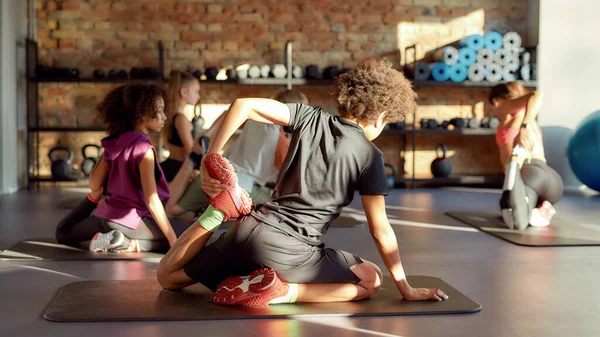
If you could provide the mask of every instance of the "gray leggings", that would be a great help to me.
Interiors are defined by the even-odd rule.
[[[551,204],[555,204],[562,198],[564,190],[563,182],[559,174],[543,161],[534,159],[529,163],[525,164],[521,169],[521,174],[524,184],[534,190],[537,197],[536,207],[542,204],[542,202],[548,200]]]
[[[74,246],[78,246],[82,243],[91,240],[95,234],[99,232],[104,233],[114,230],[121,231],[128,239],[138,239],[141,251],[166,251],[170,248],[168,241],[156,223],[152,218],[143,217],[135,230],[119,224],[115,222],[100,218],[90,215],[97,206],[86,198],[80,205],[69,213],[58,225],[56,231],[56,238],[59,243]],[[177,236],[181,235],[189,225],[179,221],[170,219],[171,224]]]

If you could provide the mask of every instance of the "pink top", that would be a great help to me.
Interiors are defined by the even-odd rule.
[[[117,136],[110,136],[101,140],[104,151],[103,160],[108,164],[108,180],[106,188],[104,201],[99,205],[94,215],[100,218],[112,221],[135,230],[138,226],[142,217],[152,217],[146,202],[142,187],[139,167],[143,157],[150,149],[155,150],[148,135],[133,130]],[[169,198],[169,189],[161,167],[156,160],[155,173],[157,192],[164,206]]]
[[[508,128],[498,127],[496,133],[496,142],[499,147],[512,143],[514,140],[518,135],[521,129],[517,128]]]

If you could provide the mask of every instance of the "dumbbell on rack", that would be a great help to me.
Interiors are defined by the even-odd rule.
[[[481,122],[481,127],[484,128],[495,129],[499,126],[500,122],[498,118],[494,117],[490,118],[488,117],[484,117]]]

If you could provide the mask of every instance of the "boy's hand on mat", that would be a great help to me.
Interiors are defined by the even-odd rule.
[[[413,288],[411,287],[406,294],[403,294],[404,299],[410,301],[429,300],[433,300],[440,301],[447,300],[449,297],[444,292],[439,289],[435,288]]]
[[[213,198],[219,195],[223,191],[227,190],[227,186],[221,183],[220,181],[213,178],[209,175],[207,170],[203,162],[200,169],[200,176],[202,187],[205,193],[209,195],[210,198]]]

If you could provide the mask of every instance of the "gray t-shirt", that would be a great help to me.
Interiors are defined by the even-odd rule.
[[[275,154],[281,126],[265,124],[249,120],[244,127],[241,134],[235,142],[224,152],[224,156],[228,159],[234,167],[238,176],[239,185],[244,188],[250,193],[255,183],[256,185],[264,186],[270,178],[276,174],[277,170],[275,166]]]
[[[330,223],[338,217],[342,209],[352,201],[356,190],[362,195],[385,195],[389,194],[382,152],[366,138],[361,127],[337,116],[332,116],[320,108],[299,104],[288,104],[290,111],[290,121],[289,125],[292,135],[290,147],[277,179],[272,201],[259,204],[252,213],[255,218],[267,224],[282,230],[309,244],[319,244],[321,236],[326,233]]]

